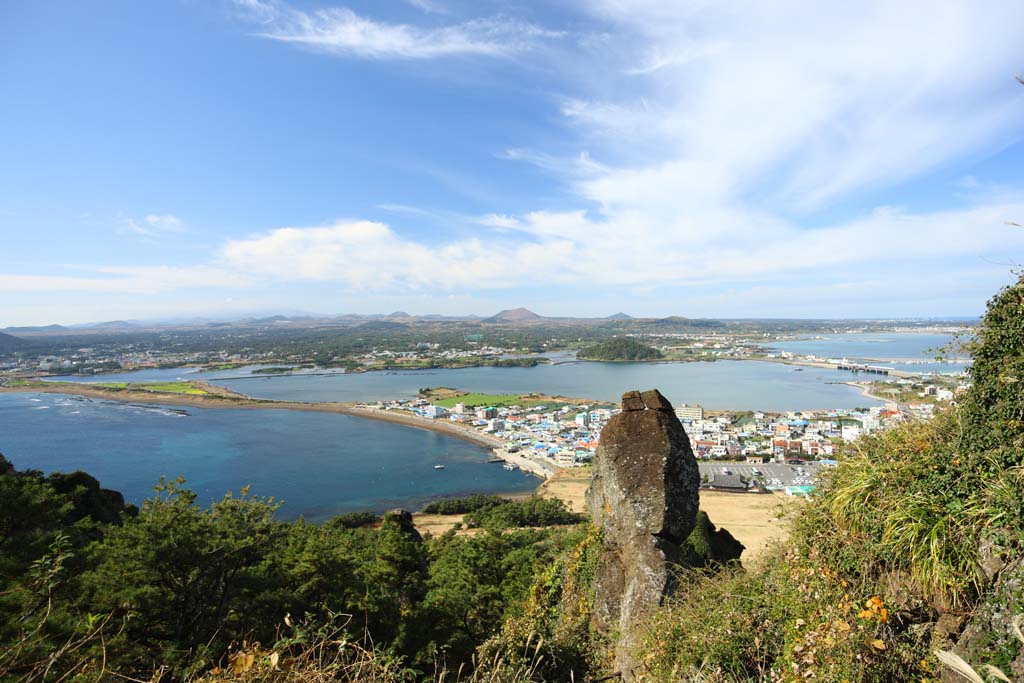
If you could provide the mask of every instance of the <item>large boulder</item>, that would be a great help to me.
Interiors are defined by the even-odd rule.
[[[604,552],[596,580],[593,625],[601,632],[617,636],[614,664],[625,680],[633,680],[635,665],[630,655],[635,648],[640,622],[673,591],[674,569],[683,559],[682,547],[695,526],[699,505],[699,471],[686,434],[671,405],[657,390],[628,392],[622,396],[622,412],[611,419],[602,432],[587,500],[593,522],[603,529]]]

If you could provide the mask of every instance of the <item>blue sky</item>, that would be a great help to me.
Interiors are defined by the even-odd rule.
[[[485,314],[521,304],[545,315],[677,315],[719,317],[903,317],[977,314],[1024,256],[1024,212],[1024,87],[1013,79],[1024,67],[1019,40],[1024,4],[866,2],[849,9],[802,3],[569,0],[541,3],[452,0],[383,0],[342,3],[194,0],[83,3],[39,1],[0,4],[0,326],[298,311]]]

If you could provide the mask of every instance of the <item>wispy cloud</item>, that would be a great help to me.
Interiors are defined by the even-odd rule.
[[[510,55],[528,49],[540,40],[558,37],[562,34],[532,24],[501,16],[477,19],[450,25],[425,27],[379,21],[358,14],[346,7],[325,8],[307,12],[273,0],[235,0],[260,25],[259,36],[331,54],[371,59],[395,59],[418,60],[467,55],[497,57]],[[423,10],[435,4],[418,0],[414,3]]]
[[[606,75],[625,74],[612,82],[589,85],[567,99],[561,111],[596,159],[615,169],[608,178],[634,173],[661,176],[666,185],[682,186],[695,175],[719,177],[731,203],[747,203],[752,193],[781,211],[810,213],[865,191],[893,186],[965,157],[988,154],[1023,138],[1024,92],[1011,81],[1020,61],[1018,27],[1024,22],[1023,5],[868,1],[849,7],[757,2],[692,3],[685,6],[648,0],[598,0],[579,3],[581,10],[609,26],[609,42],[588,54],[592,69]],[[693,196],[684,190],[678,204],[689,206]],[[681,176],[661,172],[681,168]]]
[[[126,233],[149,238],[154,238],[170,234],[178,234],[187,230],[184,221],[172,214],[149,214],[140,219],[131,217],[126,217],[121,220],[121,226]]]
[[[409,4],[425,12],[435,14],[450,14],[449,10],[440,3],[433,0],[406,0]]]
[[[131,267],[109,266],[82,266],[72,269],[85,275],[50,275],[0,274],[0,292],[74,292],[152,294],[187,289],[228,288],[244,288],[253,284],[252,277],[236,271],[229,271],[217,265],[197,265],[193,266],[149,266]]]

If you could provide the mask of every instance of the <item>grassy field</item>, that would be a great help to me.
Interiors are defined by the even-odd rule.
[[[524,405],[528,403],[519,396],[506,394],[492,394],[469,393],[458,396],[455,396],[436,400],[435,403],[446,408],[451,408],[459,403],[463,403],[468,407],[477,407],[481,406],[498,407],[516,405]]]
[[[193,395],[208,395],[210,392],[196,386],[190,382],[139,383],[115,382],[108,382],[104,383],[98,383],[94,385],[103,388],[125,390],[135,390],[165,393]]]

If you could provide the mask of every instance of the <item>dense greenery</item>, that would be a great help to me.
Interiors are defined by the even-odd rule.
[[[478,494],[466,497],[436,501],[424,507],[423,512],[430,514],[465,514],[465,524],[471,528],[494,528],[543,527],[578,524],[586,518],[567,509],[563,501],[532,496],[525,500],[515,501],[491,495]]]
[[[590,360],[621,361],[653,360],[663,358],[663,354],[654,348],[628,337],[618,337],[595,344],[580,350],[577,355],[580,358]]]
[[[584,520],[584,516],[567,509],[563,501],[556,499],[546,499],[535,495],[526,500],[520,501],[504,501],[497,505],[480,507],[466,514],[465,521],[468,527],[498,528],[521,527],[542,527],[577,524]]]
[[[446,515],[463,514],[485,508],[495,507],[509,501],[499,496],[484,494],[476,494],[470,496],[438,500],[430,503],[423,508],[422,512],[429,514],[441,514]]]
[[[386,515],[382,521],[369,514],[344,515],[322,524],[276,522],[277,502],[241,492],[202,510],[181,482],[162,482],[140,510],[125,505],[119,494],[101,489],[95,480],[81,473],[45,477],[37,472],[17,472],[2,460],[0,492],[0,681],[30,678],[48,665],[53,681],[77,667],[86,671],[104,661],[109,670],[147,679],[162,666],[175,678],[186,678],[226,663],[232,647],[244,642],[279,643],[301,623],[315,629],[331,625],[349,642],[373,646],[408,670],[433,671],[437,665],[469,665],[475,648],[521,610],[535,571],[576,543],[580,532],[565,528],[513,530],[505,522],[523,519],[534,525],[567,521],[554,506],[528,501],[515,505],[502,500],[492,509],[503,510],[474,535],[447,534],[425,539],[415,530],[407,513]]]

